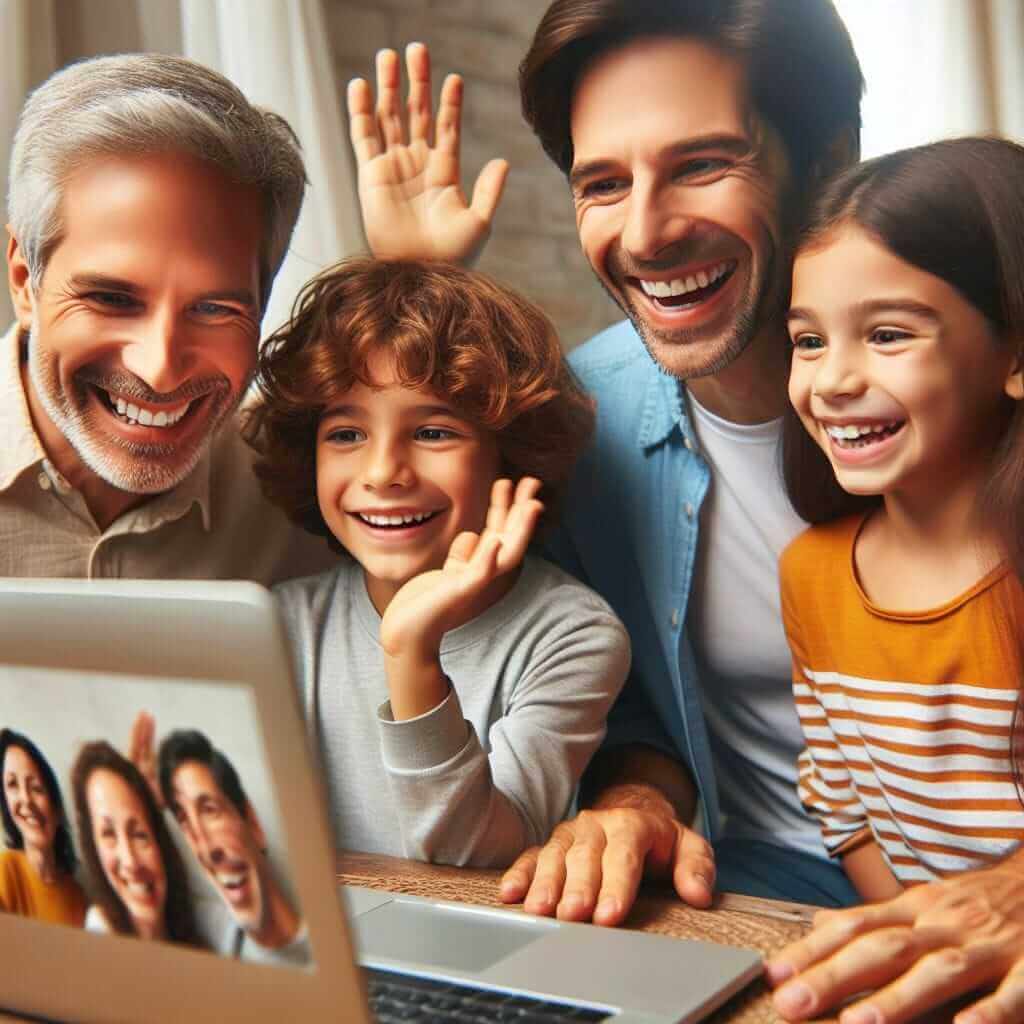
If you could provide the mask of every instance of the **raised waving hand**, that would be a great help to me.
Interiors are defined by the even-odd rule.
[[[449,687],[438,662],[442,635],[471,620],[492,602],[487,599],[497,579],[520,565],[544,505],[536,498],[542,483],[533,477],[523,477],[514,488],[510,479],[499,479],[493,484],[485,528],[481,533],[463,532],[454,538],[443,567],[419,574],[406,582],[390,601],[381,621],[380,633],[393,713],[398,720],[423,714],[443,701]]]
[[[394,50],[381,50],[376,57],[377,101],[367,80],[358,78],[349,83],[347,98],[351,139],[357,162],[359,197],[367,239],[374,255],[383,259],[428,258],[470,264],[485,244],[504,187],[509,165],[502,159],[492,159],[481,170],[468,203],[460,182],[460,160],[463,83],[459,75],[448,75],[441,89],[436,121],[432,112],[430,55],[424,43],[410,43],[406,49],[406,66],[409,83],[405,119],[400,103],[400,61]]]

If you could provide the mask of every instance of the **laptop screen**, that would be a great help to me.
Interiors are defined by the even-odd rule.
[[[173,680],[63,669],[5,666],[0,672],[0,806],[4,840],[0,852],[0,912],[21,914],[68,927],[183,945],[240,960],[296,968],[312,968],[310,945],[289,862],[288,846],[253,695],[247,686],[189,679]]]

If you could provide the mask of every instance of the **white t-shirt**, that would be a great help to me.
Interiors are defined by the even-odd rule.
[[[796,760],[804,744],[791,690],[791,660],[781,619],[777,562],[783,548],[807,525],[794,512],[785,493],[780,462],[781,419],[755,425],[733,424],[707,411],[689,394],[690,407],[703,456],[711,468],[711,480],[701,513],[701,534],[687,625],[697,661],[701,698],[710,738],[722,811],[725,817],[724,835],[760,839],[826,857],[817,824],[803,811],[798,798]]]

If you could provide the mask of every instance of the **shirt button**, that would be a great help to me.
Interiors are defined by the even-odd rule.
[[[45,472],[40,472],[37,477],[37,482],[40,488],[46,491],[50,490],[52,486],[52,482]]]
[[[684,437],[684,447],[689,451],[694,451],[695,446],[689,437]]]
[[[671,615],[671,624],[673,628],[677,628],[679,623],[679,614],[678,609],[673,609]]]
[[[694,506],[688,502],[684,506],[684,510],[686,515],[688,519],[693,519],[695,512]]]

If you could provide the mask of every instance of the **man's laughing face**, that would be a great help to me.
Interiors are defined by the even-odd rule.
[[[239,926],[248,933],[259,936],[267,926],[271,910],[270,888],[272,884],[265,852],[266,838],[250,806],[243,814],[222,790],[209,767],[197,761],[183,761],[174,771],[172,781],[171,807],[190,847]]]
[[[264,217],[256,190],[230,182],[211,166],[185,154],[96,158],[79,167],[66,183],[60,208],[62,229],[37,287],[32,286],[17,239],[12,238],[8,250],[11,282],[20,324],[29,332],[26,391],[33,420],[50,458],[69,478],[84,469],[118,491],[149,495],[173,488],[193,470],[217,428],[237,405],[252,373],[259,333],[259,256]]]
[[[780,207],[787,171],[781,143],[750,109],[744,72],[740,62],[699,41],[686,38],[641,38],[599,57],[582,75],[573,96],[571,123],[574,157],[570,178],[582,248],[605,289],[629,317],[658,365],[679,380],[717,373],[737,357],[761,327],[764,318],[783,308],[788,258],[782,238]]]

